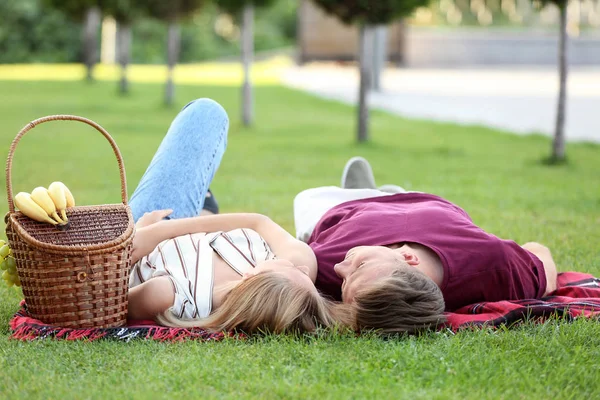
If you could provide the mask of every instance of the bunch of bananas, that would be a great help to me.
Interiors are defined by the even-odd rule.
[[[0,240],[0,268],[3,272],[2,277],[7,285],[10,287],[14,286],[20,287],[21,283],[17,273],[15,260],[12,256],[12,252],[8,245],[4,240]]]
[[[36,187],[31,193],[21,192],[14,196],[14,200],[16,207],[26,216],[36,221],[49,223],[58,227],[65,227],[68,221],[65,209],[76,205],[72,193],[63,182],[53,182],[47,189],[43,187]]]

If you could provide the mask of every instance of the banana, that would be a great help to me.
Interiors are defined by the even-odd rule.
[[[65,184],[61,182],[61,183],[63,187],[67,202],[67,207],[74,207],[75,205],[75,201],[73,196],[70,190]]]
[[[53,225],[57,225],[59,223],[49,217],[42,207],[41,207],[32,199],[30,194],[25,192],[21,192],[14,196],[14,202],[17,207],[23,214],[32,219],[39,222],[45,222],[49,223]]]
[[[57,210],[60,211],[62,219],[63,219],[64,223],[68,223],[68,219],[66,215],[65,209],[67,206],[67,197],[64,189],[66,186],[61,182],[52,182],[48,188],[48,192],[51,198],[54,203]]]
[[[31,193],[31,198],[52,218],[60,224],[65,224],[66,222],[61,219],[58,215],[56,211],[56,207],[46,188],[42,187],[36,187]]]

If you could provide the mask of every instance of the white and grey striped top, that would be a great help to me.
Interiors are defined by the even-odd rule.
[[[199,233],[186,235],[163,241],[152,252],[135,263],[130,274],[129,287],[134,287],[155,277],[164,276],[171,278],[175,292],[175,301],[171,310],[177,318],[194,319],[204,318],[211,314],[214,270],[213,265],[213,255],[215,251],[234,271],[241,275],[255,267],[259,261],[271,260],[275,258],[269,246],[259,234],[250,229],[237,229],[229,232]]]

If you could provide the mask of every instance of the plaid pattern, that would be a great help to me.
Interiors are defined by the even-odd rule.
[[[565,272],[558,275],[558,289],[550,295],[541,299],[513,301],[485,302],[465,306],[454,312],[446,314],[448,320],[445,327],[454,330],[475,326],[482,326],[497,327],[502,325],[511,326],[519,322],[532,319],[543,320],[555,314],[569,321],[579,317],[596,317],[600,315],[600,280],[588,274],[575,272]]]
[[[498,327],[502,325],[511,326],[530,319],[542,320],[553,315],[558,315],[569,321],[579,317],[600,317],[600,280],[588,274],[573,272],[565,272],[558,275],[558,289],[550,296],[537,300],[506,301],[479,303],[464,307],[452,313],[447,313],[448,321],[442,329],[457,330],[476,326]],[[169,328],[155,325],[152,321],[132,321],[128,326],[104,329],[73,329],[50,326],[28,316],[26,306],[23,300],[20,311],[9,321],[13,339],[28,340],[51,338],[62,340],[86,340],[109,339],[127,342],[136,338],[164,341],[180,341],[187,340],[212,341],[234,336],[234,333],[222,334],[214,334],[198,329]]]
[[[219,341],[226,337],[244,337],[239,335],[220,333],[212,333],[196,328],[174,328],[158,326],[152,321],[129,321],[127,326],[112,328],[94,328],[76,329],[51,326],[29,316],[27,312],[27,307],[24,301],[21,301],[21,308],[10,321],[11,338],[26,341],[51,338],[59,340],[84,340],[89,341],[101,339],[107,339],[128,342],[133,339],[141,339],[174,342],[189,340],[206,341]]]

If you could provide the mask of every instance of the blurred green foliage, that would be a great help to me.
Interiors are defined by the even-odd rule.
[[[55,62],[79,62],[81,58],[81,24],[67,17],[64,13],[49,6],[41,0],[0,0],[0,63]],[[239,29],[234,19],[224,14],[213,3],[208,3],[198,11],[181,20],[182,29],[180,62],[192,62],[225,57],[237,56],[239,52]],[[299,2],[295,0],[276,0],[272,7],[256,10],[255,29],[255,51],[262,51],[289,46],[294,42],[296,31],[296,13]],[[133,26],[132,59],[134,63],[164,63],[166,51],[166,24],[147,17],[135,19]]]
[[[429,4],[429,0],[379,0],[375,1],[357,0],[315,0],[315,3],[327,13],[335,16],[344,23],[349,25],[354,23],[365,24],[387,24],[400,17],[408,17],[419,7],[424,7]]]
[[[232,14],[236,14],[241,13],[244,8],[249,2],[248,0],[213,0],[218,5],[220,9],[224,10]],[[252,5],[256,8],[265,8],[271,6],[276,0],[251,0]]]
[[[38,0],[1,0],[0,5],[0,63],[47,62],[62,62],[78,60],[80,52],[80,25],[72,21],[63,13],[44,5]]]

